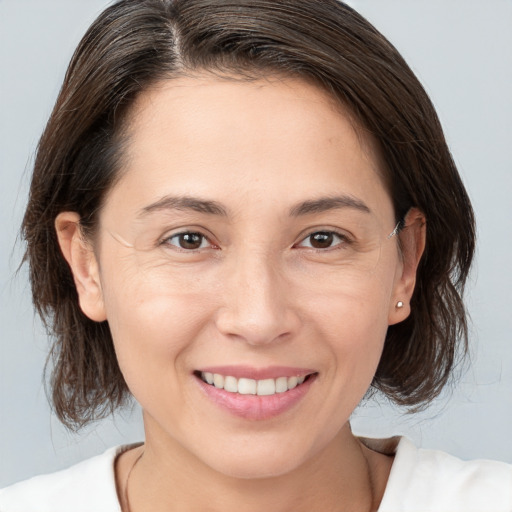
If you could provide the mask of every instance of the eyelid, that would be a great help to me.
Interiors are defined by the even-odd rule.
[[[306,232],[307,233],[301,236],[299,241],[292,246],[295,247],[304,247],[308,249],[312,249],[320,252],[324,252],[338,248],[339,246],[352,243],[354,241],[354,237],[347,233],[347,232],[332,228],[328,228],[318,227],[320,228],[311,229]],[[316,233],[327,233],[332,234],[336,236],[342,240],[338,243],[330,247],[323,249],[299,245]]]
[[[159,246],[166,245],[171,247],[179,252],[190,253],[201,251],[210,248],[219,249],[219,245],[212,241],[213,235],[205,234],[206,229],[192,226],[187,226],[185,227],[181,227],[174,231],[168,232],[159,239],[158,244]],[[199,235],[205,239],[211,247],[204,247],[196,249],[185,249],[178,246],[170,243],[169,240],[173,238],[186,234],[195,234]]]
[[[214,237],[213,234],[205,233],[206,229],[202,227],[190,226],[183,226],[174,230],[170,230],[158,240],[158,245],[167,245],[180,252],[191,253],[201,251],[209,248],[220,249],[219,244],[213,241]],[[330,227],[318,226],[320,227],[310,228],[299,236],[298,242],[294,243],[291,247],[301,247],[321,252],[324,252],[335,249],[342,245],[349,244],[354,242],[354,237],[346,231]],[[182,248],[177,245],[169,243],[170,239],[187,233],[192,233],[200,235],[207,241],[210,246],[196,249],[186,249]],[[322,249],[299,245],[316,233],[329,233],[338,237],[341,241],[330,247]]]

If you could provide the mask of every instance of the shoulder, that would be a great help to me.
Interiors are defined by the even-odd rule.
[[[50,474],[35,477],[0,490],[0,512],[92,512],[121,512],[116,490],[114,464],[116,456],[130,447],[120,446],[108,450],[102,454],[86,460],[67,469]]]
[[[445,512],[512,512],[512,466],[503,462],[484,460],[463,461],[444,452],[435,450],[417,449],[407,438],[402,438],[397,447],[394,461],[379,512]]]

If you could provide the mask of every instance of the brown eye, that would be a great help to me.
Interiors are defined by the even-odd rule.
[[[333,233],[329,232],[317,232],[309,236],[311,247],[321,249],[331,247],[333,243],[334,238]]]
[[[187,250],[196,250],[204,247],[207,242],[206,238],[202,234],[194,232],[187,232],[183,233],[179,233],[169,238],[168,241],[171,245]]]
[[[327,249],[342,245],[349,242],[346,237],[335,232],[329,231],[319,231],[310,234],[297,245],[300,247],[319,249]]]

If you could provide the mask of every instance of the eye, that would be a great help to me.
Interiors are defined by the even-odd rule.
[[[196,232],[182,232],[171,236],[164,240],[164,243],[186,250],[196,250],[208,247],[211,245],[207,238],[200,233]]]
[[[348,238],[345,236],[332,231],[316,231],[318,232],[311,233],[298,244],[296,245],[299,247],[309,247],[315,249],[328,249],[336,247],[344,244],[349,242]]]

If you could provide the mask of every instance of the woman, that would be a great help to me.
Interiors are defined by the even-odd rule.
[[[446,146],[436,114],[420,84],[393,47],[353,10],[336,1],[204,1],[124,0],[107,9],[91,27],[76,52],[39,148],[23,228],[36,308],[54,334],[53,403],[62,422],[76,428],[121,406],[130,393],[142,405],[146,435],[144,444],[117,448],[64,472],[31,480],[0,492],[0,510],[274,510],[512,510],[511,466],[487,461],[465,462],[437,452],[419,451],[406,440],[370,441],[353,437],[347,419],[369,389],[378,389],[402,406],[419,407],[435,399],[445,384],[468,331],[461,296],[474,251],[474,226],[471,206]]]

